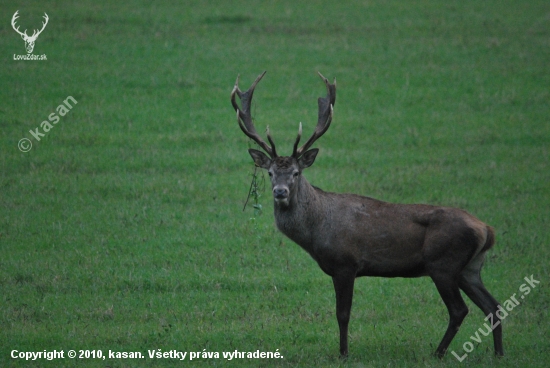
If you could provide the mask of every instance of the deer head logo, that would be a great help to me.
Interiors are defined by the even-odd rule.
[[[18,10],[13,15],[11,23],[14,30],[19,34],[20,34],[25,43],[25,47],[28,54],[32,53],[36,40],[42,31],[43,31],[47,24],[49,19],[46,12],[44,16],[45,22],[42,23],[42,29],[38,30],[34,29],[32,36],[27,36],[26,30],[23,32],[19,31],[19,26],[16,27],[16,19],[19,17]]]

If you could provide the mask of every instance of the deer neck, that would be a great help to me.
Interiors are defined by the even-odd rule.
[[[302,176],[301,176],[293,194],[290,199],[288,206],[282,206],[276,203],[274,205],[274,213],[277,227],[280,231],[307,251],[311,253],[313,245],[313,236],[316,232],[315,229],[322,221],[323,214],[321,198],[318,191]]]

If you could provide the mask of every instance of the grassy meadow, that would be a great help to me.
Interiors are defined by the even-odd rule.
[[[550,243],[550,3],[546,1],[276,1],[141,1],[114,3],[86,1],[28,1],[17,4],[0,1],[0,367],[167,367],[171,366],[410,367],[546,367],[550,364],[549,275]],[[492,335],[474,343],[470,337],[484,324],[483,313],[466,297],[470,312],[442,362],[432,356],[448,324],[448,313],[430,278],[408,279],[361,278],[356,282],[350,329],[350,356],[345,362],[338,358],[338,332],[332,281],[301,248],[276,231],[268,186],[259,199],[264,211],[256,216],[251,205],[242,211],[255,167],[246,151],[249,143],[238,127],[228,96],[239,73],[243,90],[264,70],[268,72],[256,90],[253,111],[258,132],[269,126],[281,154],[290,154],[300,120],[304,124],[304,136],[311,134],[317,119],[317,98],[326,92],[316,72],[337,80],[337,97],[331,129],[315,145],[321,152],[305,175],[311,183],[328,191],[352,192],[394,202],[435,204],[462,207],[496,228],[497,241],[482,271],[486,287],[502,303],[515,293],[520,302],[503,322],[505,358],[494,358]],[[18,9],[20,30],[39,28],[45,11],[50,21],[36,41],[33,54],[47,56],[47,61],[14,60],[14,55],[26,55],[24,43],[9,22]],[[71,359],[66,356],[70,349],[143,353],[144,359]],[[148,350],[219,353],[221,358],[149,359]],[[65,350],[65,359],[27,361],[10,357],[13,352]],[[282,359],[224,359],[221,352],[280,352]],[[519,288],[531,274],[540,283],[521,299]],[[63,115],[56,110],[70,95],[77,102]],[[33,146],[27,153],[20,150],[17,143],[25,137]],[[474,347],[461,363],[450,352],[462,356],[470,345]],[[43,133],[38,141],[30,131]]]

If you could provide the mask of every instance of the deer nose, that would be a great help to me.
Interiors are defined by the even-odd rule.
[[[288,189],[286,188],[277,188],[277,187],[273,189],[273,194],[275,199],[284,199],[288,197]]]

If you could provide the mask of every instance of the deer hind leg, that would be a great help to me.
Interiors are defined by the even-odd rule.
[[[485,256],[484,252],[475,257],[460,274],[459,286],[466,294],[483,312],[488,317],[487,319],[493,332],[495,355],[500,356],[504,355],[502,339],[502,328],[501,321],[497,313],[499,302],[488,292],[483,283],[480,274],[481,269]]]
[[[468,313],[468,309],[460,293],[458,282],[455,277],[451,277],[447,274],[436,274],[430,275],[436,286],[436,287],[448,310],[449,316],[449,323],[446,331],[435,353],[437,357],[442,358],[445,354],[449,345],[458,331],[464,319]]]

